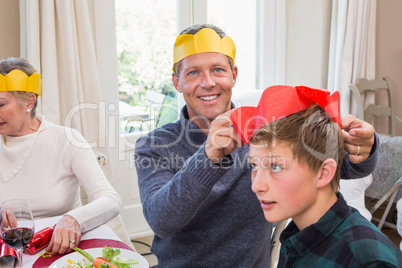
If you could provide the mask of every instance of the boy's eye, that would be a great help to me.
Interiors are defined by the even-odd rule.
[[[283,168],[279,165],[275,163],[272,163],[271,166],[271,170],[274,172],[280,172],[282,169]]]
[[[257,170],[258,168],[256,164],[254,163],[249,163],[250,168],[253,170]]]

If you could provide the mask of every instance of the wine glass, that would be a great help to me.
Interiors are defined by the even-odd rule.
[[[18,261],[18,266],[16,267],[22,268],[22,252],[24,247],[31,241],[34,234],[34,223],[31,210],[29,206],[28,201],[24,199],[14,199],[12,200],[4,201],[1,205],[0,213],[1,225],[1,237],[5,243],[16,250]]]

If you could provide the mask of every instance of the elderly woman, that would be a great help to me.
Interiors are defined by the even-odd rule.
[[[108,181],[97,162],[95,155],[81,134],[76,131],[47,122],[42,116],[35,113],[38,97],[41,93],[41,79],[39,74],[28,60],[20,58],[9,58],[0,61],[0,198],[1,202],[9,199],[24,198],[29,201],[34,218],[48,217],[62,215],[54,229],[51,241],[46,250],[55,253],[63,254],[72,250],[80,241],[81,233],[85,232],[107,222],[120,213],[120,198]],[[90,201],[87,205],[82,206],[80,196],[80,186],[84,187]],[[68,139],[65,132],[73,132],[74,140]]]

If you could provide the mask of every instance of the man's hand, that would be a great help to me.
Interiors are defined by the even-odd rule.
[[[59,254],[63,254],[71,252],[73,248],[79,244],[81,237],[80,224],[71,216],[65,214],[58,222],[53,232],[52,237],[46,251],[51,252],[54,254],[58,253]]]
[[[360,163],[368,158],[374,143],[374,130],[373,126],[364,121],[360,120],[349,114],[342,119],[343,130],[343,135],[345,143],[345,150],[348,152],[347,157],[351,163],[356,164]]]
[[[228,155],[235,151],[238,147],[242,147],[243,143],[240,137],[237,132],[233,126],[229,116],[232,110],[219,116],[211,123],[208,136],[205,147],[205,151],[208,158],[214,163],[219,163],[225,155]]]

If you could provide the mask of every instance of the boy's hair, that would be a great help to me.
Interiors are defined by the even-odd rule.
[[[254,144],[263,142],[269,148],[275,147],[275,143],[282,142],[288,143],[291,146],[294,157],[299,163],[303,163],[310,167],[314,172],[318,171],[321,165],[325,159],[331,158],[335,160],[337,164],[337,170],[331,182],[331,187],[334,192],[338,192],[340,176],[340,170],[343,159],[344,151],[344,143],[341,129],[338,124],[331,120],[323,109],[318,104],[312,104],[311,106],[299,112],[265,125],[256,131],[251,138],[249,142]]]
[[[215,31],[221,38],[222,40],[226,35],[226,33],[221,29],[217,26],[212,24],[197,24],[189,27],[183,30],[179,35],[188,34],[194,35],[198,33],[201,30],[205,28],[209,28]],[[178,78],[179,77],[181,64],[181,60],[175,64],[175,74]],[[227,56],[230,66],[233,72],[234,66],[232,59],[228,56]]]

